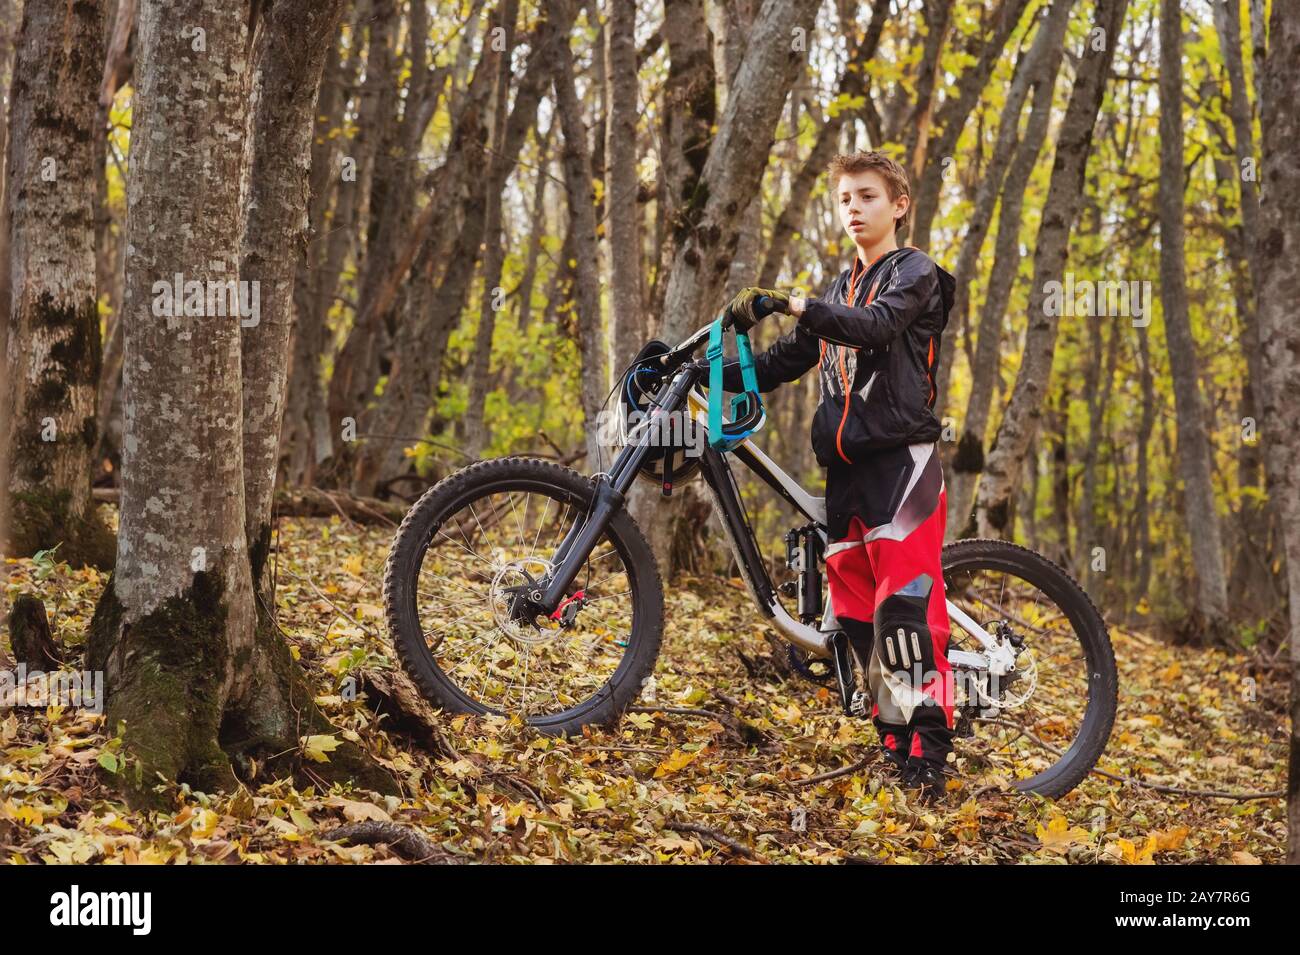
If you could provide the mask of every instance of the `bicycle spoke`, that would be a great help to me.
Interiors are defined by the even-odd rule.
[[[1058,763],[1081,735],[1090,705],[1088,645],[1063,607],[1048,592],[1008,568],[976,567],[944,573],[947,596],[1001,643],[1010,634],[1023,640],[1014,650],[1017,664],[1013,676],[979,690],[965,685],[960,705],[971,720],[974,737],[958,743],[958,754],[973,761],[975,774],[986,770],[1008,775],[1020,788],[1037,785],[1031,781]],[[981,654],[984,649],[973,635],[954,624],[951,646]],[[993,704],[983,696],[991,693]]]
[[[599,561],[603,574],[580,588],[588,595],[566,616],[569,626],[540,616],[513,615],[519,588],[531,589],[550,575],[555,552],[586,516],[581,501],[533,488],[485,493],[460,505],[461,511],[441,519],[435,540],[456,545],[435,561],[435,548],[427,549],[415,592],[421,632],[439,670],[466,697],[489,709],[535,719],[576,705],[595,695],[609,680],[630,645],[636,624],[632,604],[633,578],[610,537],[602,535],[584,562],[586,581],[592,580],[591,563]],[[533,508],[531,497],[540,493],[545,503]]]

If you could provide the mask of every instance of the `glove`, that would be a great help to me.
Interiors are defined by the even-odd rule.
[[[789,295],[781,291],[749,287],[739,292],[726,307],[723,314],[734,326],[738,332],[747,332],[771,311],[789,312]],[[758,299],[765,296],[775,302],[775,308],[757,308]]]

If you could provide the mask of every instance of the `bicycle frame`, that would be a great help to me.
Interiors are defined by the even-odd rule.
[[[781,604],[745,513],[727,455],[734,455],[799,512],[816,524],[825,544],[827,540],[825,499],[809,493],[747,438],[730,452],[719,452],[704,442],[700,470],[743,578],[757,608],[787,640],[815,658],[830,659],[836,655],[831,638],[841,630],[820,630],[796,620]],[[574,523],[552,557],[553,572],[530,595],[532,602],[549,614],[561,604],[591,551],[624,501],[651,446],[655,419],[687,408],[703,434],[707,433],[707,400],[693,389],[707,377],[707,363],[687,361],[652,405],[648,427],[644,428],[635,444],[625,444],[606,474],[598,475],[595,502],[586,520]],[[1014,667],[1015,652],[994,637],[949,599],[946,606],[952,623],[962,628],[984,647],[985,653],[951,650],[947,657],[952,667],[1002,674]],[[673,353],[689,353],[708,336],[709,326],[705,326],[676,348]]]

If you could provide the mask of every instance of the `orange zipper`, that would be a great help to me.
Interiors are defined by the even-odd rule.
[[[842,459],[847,463],[852,463],[842,449],[842,433],[846,423],[851,400],[851,395],[847,373],[845,358],[844,346],[840,346],[839,359],[841,378],[844,390],[844,404],[841,421],[837,430],[836,441],[837,451]],[[855,267],[849,288],[849,296],[848,303],[852,306],[856,280],[856,259]],[[879,284],[878,278],[870,290],[865,304],[869,305],[873,300]]]
[[[931,371],[933,367],[934,359],[934,346],[933,335],[929,340],[929,346],[927,364],[927,378],[930,383],[930,394],[928,403],[932,406],[935,398],[935,386]]]

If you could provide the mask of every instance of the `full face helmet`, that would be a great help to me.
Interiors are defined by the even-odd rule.
[[[652,400],[665,383],[662,369],[655,359],[669,352],[671,347],[661,341],[652,340],[639,351],[623,382],[620,405],[622,430],[630,443],[635,443],[643,429],[652,429],[651,445],[639,471],[639,476],[655,483],[669,493],[673,487],[696,476],[700,469],[700,457],[705,443],[705,434],[692,415],[682,414],[655,422],[649,416]]]

